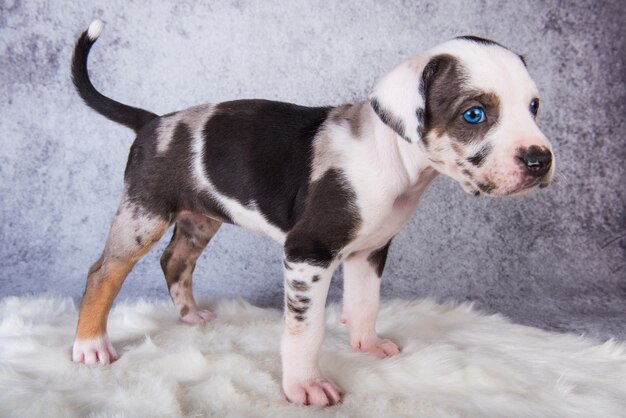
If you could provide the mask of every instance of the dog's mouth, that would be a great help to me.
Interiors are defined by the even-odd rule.
[[[548,187],[552,182],[552,175],[550,174],[540,178],[536,178],[524,176],[517,184],[499,186],[490,181],[486,181],[482,182],[477,180],[473,180],[468,182],[464,182],[464,189],[475,196],[505,197],[512,196],[519,196],[527,194],[539,188],[542,189]]]

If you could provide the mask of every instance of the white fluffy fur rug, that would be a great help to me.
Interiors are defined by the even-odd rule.
[[[121,358],[110,366],[89,368],[70,362],[70,351],[77,313],[72,300],[51,297],[25,298],[9,297],[0,302],[0,416],[7,417],[290,417],[622,417],[626,416],[626,356],[624,346],[610,341],[602,344],[575,335],[560,335],[510,323],[501,317],[480,315],[466,305],[439,305],[429,301],[393,301],[384,303],[378,324],[379,333],[398,342],[404,350],[398,357],[381,360],[350,350],[346,331],[339,321],[339,307],[329,307],[326,338],[321,357],[322,370],[347,392],[343,404],[327,409],[298,408],[285,401],[280,388],[279,342],[282,328],[280,311],[254,307],[242,301],[222,301],[210,304],[218,319],[201,328],[180,322],[171,303],[123,302],[112,311],[109,322],[110,336]]]

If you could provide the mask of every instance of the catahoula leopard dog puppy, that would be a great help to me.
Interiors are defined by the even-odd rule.
[[[107,315],[124,279],[137,261],[175,224],[173,237],[160,259],[173,302],[183,321],[194,324],[212,320],[212,313],[197,306],[192,293],[192,274],[199,255],[223,223],[231,223],[269,235],[284,246],[283,266],[286,325],[281,345],[284,391],[288,399],[299,404],[328,405],[340,402],[340,390],[320,373],[317,359],[324,334],[324,307],[332,274],[341,262],[344,267],[343,322],[347,323],[352,348],[380,357],[397,355],[401,349],[393,342],[378,337],[375,330],[381,277],[391,240],[413,214],[422,193],[440,172],[457,181],[465,191],[476,195],[495,196],[518,195],[550,184],[555,164],[550,144],[535,123],[540,96],[527,71],[523,58],[491,40],[468,36],[457,38],[406,60],[382,78],[365,101],[334,107],[307,107],[265,100],[242,100],[202,105],[162,116],[115,102],[96,91],[87,75],[88,52],[100,34],[103,25],[97,20],[77,39],[71,71],[78,92],[91,108],[137,132],[126,166],[123,195],[102,254],[89,271],[73,348],[73,361],[90,364],[111,362],[117,357],[106,331]]]

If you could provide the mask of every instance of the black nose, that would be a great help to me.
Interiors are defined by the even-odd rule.
[[[526,169],[527,173],[533,176],[538,177],[544,176],[550,169],[552,161],[552,153],[546,148],[541,148],[537,146],[533,146],[520,151],[517,158],[520,160]]]

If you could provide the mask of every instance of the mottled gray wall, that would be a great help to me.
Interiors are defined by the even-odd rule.
[[[241,98],[269,98],[309,105],[342,103],[365,97],[376,79],[407,56],[460,34],[477,34],[497,40],[527,57],[529,69],[543,93],[539,124],[555,146],[558,164],[557,185],[528,197],[498,200],[470,197],[448,178],[438,178],[425,196],[417,213],[393,243],[382,291],[384,297],[426,297],[475,301],[484,310],[504,313],[519,321],[552,329],[583,331],[600,336],[625,336],[626,269],[625,80],[624,1],[525,2],[487,1],[324,1],[218,2],[38,1],[0,0],[0,136],[0,187],[2,223],[0,228],[0,296],[47,292],[81,297],[88,266],[98,258],[122,188],[122,176],[133,133],[88,110],[75,94],[68,74],[73,41],[93,18],[101,18],[107,25],[91,56],[90,66],[95,86],[117,100],[163,113],[204,102]],[[200,260],[195,284],[199,294],[223,297],[242,296],[262,306],[281,303],[280,247],[269,239],[226,225]],[[120,297],[168,297],[158,260],[168,237],[134,269],[124,286]],[[338,299],[341,281],[336,280],[330,297]]]

